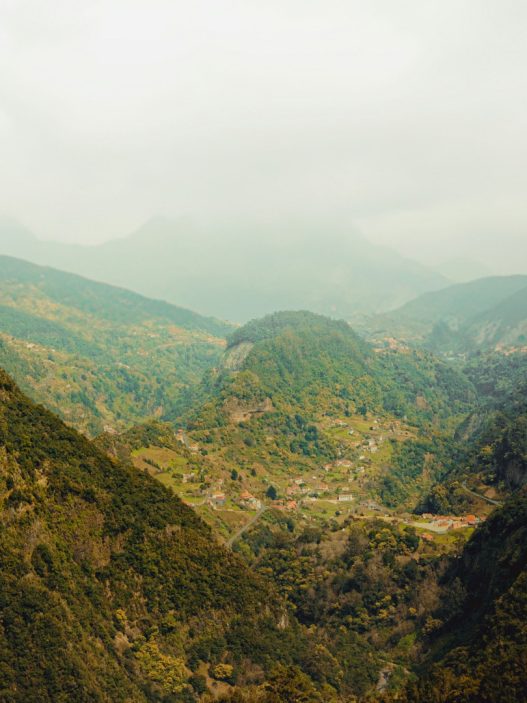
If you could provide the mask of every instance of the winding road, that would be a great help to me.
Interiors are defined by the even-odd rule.
[[[464,490],[468,493],[491,504],[499,507],[503,505],[503,503],[499,501],[494,500],[476,492],[472,490],[467,487],[466,482],[462,482],[461,485]]]
[[[228,548],[232,548],[233,544],[251,527],[256,523],[267,510],[267,506],[264,506],[241,528],[232,536],[227,540],[226,545]]]

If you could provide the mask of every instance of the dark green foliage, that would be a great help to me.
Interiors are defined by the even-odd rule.
[[[291,450],[300,453],[313,453],[310,443],[317,444],[317,429],[311,420],[325,413],[330,415],[375,412],[385,412],[422,424],[467,411],[473,407],[475,396],[471,383],[460,373],[425,352],[387,352],[377,355],[372,347],[359,338],[346,322],[333,320],[306,312],[290,312],[274,314],[249,323],[229,336],[223,373],[214,380],[209,378],[201,399],[208,396],[209,401],[190,416],[189,427],[204,427],[221,424],[227,402],[231,398],[254,407],[268,399],[272,401],[274,410],[288,416],[301,418],[297,425],[305,424],[304,437],[293,441]],[[250,344],[239,357],[238,345]],[[322,456],[325,451],[319,446],[314,449]]]
[[[406,697],[396,699],[414,703],[449,703],[454,700],[460,703],[516,703],[527,700],[527,547],[527,495],[517,496],[493,514],[483,527],[477,530],[465,549],[460,560],[454,562],[445,579],[443,603],[437,614],[440,625],[433,636],[426,670],[415,685],[411,686]]]
[[[476,355],[470,359],[464,370],[478,393],[478,408],[459,425],[451,446],[451,462],[445,461],[440,482],[434,486],[420,507],[424,511],[443,513],[453,512],[458,514],[468,511],[473,500],[464,488],[465,484],[489,485],[498,489],[505,496],[524,486],[527,480],[527,354]]]
[[[0,506],[3,528],[0,534],[0,641],[1,701],[144,701],[147,687],[149,700],[165,700],[157,679],[149,680],[149,670],[176,668],[182,645],[189,655],[206,660],[235,655],[234,635],[242,618],[247,634],[243,651],[244,660],[260,660],[264,630],[269,641],[263,665],[270,668],[276,662],[277,638],[283,634],[276,625],[283,609],[262,579],[248,572],[237,558],[216,544],[208,528],[164,487],[146,475],[111,460],[45,410],[34,406],[22,396],[4,373],[0,371]],[[215,638],[220,648],[196,647],[205,638]],[[189,693],[174,690],[175,700],[185,700]],[[220,622],[213,613],[221,613]]]
[[[276,488],[272,485],[271,485],[267,488],[266,492],[266,496],[271,500],[276,500],[277,498],[277,492]]]

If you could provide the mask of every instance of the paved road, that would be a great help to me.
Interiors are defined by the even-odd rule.
[[[497,506],[502,506],[503,504],[502,502],[491,499],[470,489],[466,486],[466,482],[462,482],[461,485],[464,490],[470,494],[491,504]]]
[[[240,529],[232,536],[229,539],[226,543],[227,547],[231,548],[236,541],[252,526],[258,521],[265,512],[267,510],[267,506],[264,506]]]

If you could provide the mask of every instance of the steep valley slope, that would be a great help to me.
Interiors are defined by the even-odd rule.
[[[105,429],[120,431],[148,418],[161,417],[174,411],[188,386],[199,382],[203,373],[218,362],[224,347],[224,335],[233,328],[227,324],[160,301],[151,300],[130,292],[8,257],[0,257],[0,363],[36,401],[44,403],[71,425],[94,437]]]

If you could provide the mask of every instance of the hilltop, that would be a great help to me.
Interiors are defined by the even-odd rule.
[[[199,381],[204,371],[218,362],[225,343],[223,337],[233,328],[225,323],[161,301],[150,300],[132,292],[87,280],[81,277],[8,257],[0,257],[0,362],[35,400],[44,403],[77,428],[95,435],[107,427],[120,430],[150,416],[158,417],[170,411],[188,386]]]
[[[185,498],[226,538],[272,495],[271,504],[320,516],[342,510],[339,496],[351,494],[355,503],[344,507],[348,510],[363,502],[382,502],[389,506],[414,507],[420,495],[446,470],[451,460],[452,416],[465,417],[475,404],[474,387],[464,376],[424,351],[377,350],[358,336],[347,323],[302,311],[278,313],[247,324],[228,337],[226,351],[218,366],[190,396],[191,409],[170,419],[177,431],[167,426],[118,438],[106,438],[106,447],[119,454],[121,441],[130,445],[129,457],[139,468],[149,471]]]

